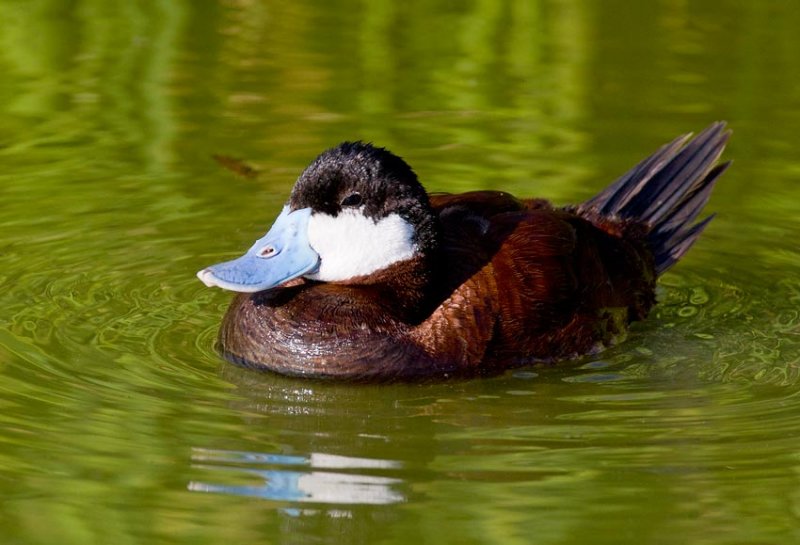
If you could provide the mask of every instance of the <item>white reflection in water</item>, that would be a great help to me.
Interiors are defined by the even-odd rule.
[[[195,448],[191,454],[196,468],[213,471],[218,475],[220,471],[236,472],[238,481],[244,475],[256,477],[259,484],[224,484],[195,481],[189,482],[188,489],[193,491],[239,495],[274,500],[331,504],[364,504],[381,505],[405,502],[405,496],[395,488],[403,480],[382,476],[358,474],[347,472],[323,471],[333,469],[347,470],[360,469],[397,469],[402,466],[398,461],[350,457],[320,453],[312,453],[307,456],[292,456],[262,453],[214,450]],[[284,466],[261,468],[246,467],[251,465]]]

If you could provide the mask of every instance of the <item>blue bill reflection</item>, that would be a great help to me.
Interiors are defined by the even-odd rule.
[[[244,484],[230,484],[209,482],[197,480],[189,482],[188,489],[199,492],[228,494],[282,501],[330,504],[371,505],[384,505],[404,502],[406,498],[397,488],[403,481],[397,478],[373,474],[399,469],[401,465],[399,461],[351,457],[312,452],[309,456],[285,455],[194,448],[192,454],[193,468],[213,472],[217,479],[222,472],[231,472],[232,479],[241,482],[242,478],[255,481]]]

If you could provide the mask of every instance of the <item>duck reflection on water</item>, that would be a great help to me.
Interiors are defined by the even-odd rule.
[[[215,483],[198,480],[189,483],[188,489],[193,491],[237,495],[278,501],[316,503],[321,504],[380,505],[399,503],[405,501],[405,496],[395,487],[403,481],[397,478],[365,473],[365,471],[384,472],[399,469],[402,465],[396,461],[350,457],[320,453],[312,453],[306,456],[218,450],[195,448],[192,454],[193,467],[211,472],[218,478],[226,471],[237,474],[231,480],[241,481],[244,476],[255,484],[235,484]]]

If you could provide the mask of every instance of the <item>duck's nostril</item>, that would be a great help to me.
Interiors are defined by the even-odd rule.
[[[266,246],[261,249],[258,253],[257,255],[260,257],[270,257],[276,253],[276,251],[275,247],[270,245],[271,246]]]

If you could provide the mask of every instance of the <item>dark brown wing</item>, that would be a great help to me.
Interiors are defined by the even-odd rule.
[[[611,342],[624,331],[631,320],[644,317],[654,302],[655,275],[651,254],[643,241],[629,240],[609,234],[580,218],[566,212],[543,210],[528,213],[505,240],[492,262],[497,281],[502,283],[500,313],[504,318],[495,352],[500,360],[516,358],[521,354],[548,360],[570,358]]]
[[[654,279],[651,260],[644,244],[624,240],[601,230],[574,214],[549,208],[541,201],[533,201],[533,207],[519,201],[516,210],[508,211],[511,201],[498,196],[490,207],[473,206],[469,199],[442,207],[445,256],[449,281],[442,284],[447,295],[433,314],[414,331],[415,337],[443,358],[456,358],[468,366],[507,366],[526,361],[564,359],[588,351],[597,343],[606,343],[623,331],[629,319],[644,316],[651,305]],[[505,210],[494,214],[489,210]]]

